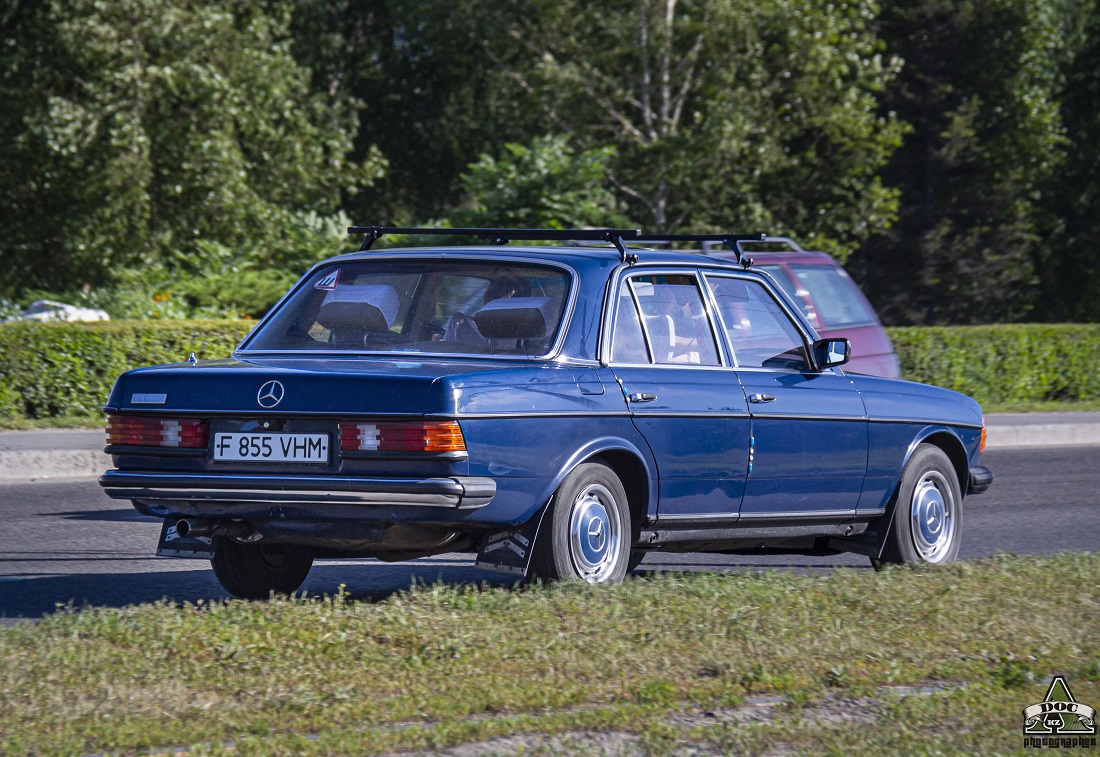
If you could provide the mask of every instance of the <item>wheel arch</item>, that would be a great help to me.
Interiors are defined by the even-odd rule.
[[[621,449],[609,449],[596,454],[581,462],[600,462],[605,464],[616,474],[626,491],[628,502],[628,508],[631,518],[631,542],[636,542],[639,536],[642,523],[647,513],[650,500],[647,472],[640,458],[628,451]]]
[[[544,503],[540,510],[545,509],[554,494],[568,475],[579,465],[590,462],[599,462],[611,468],[619,478],[627,494],[633,537],[637,536],[641,525],[651,510],[655,509],[658,493],[658,482],[655,462],[646,452],[626,439],[613,437],[606,437],[591,441],[573,454],[550,481],[540,501]]]
[[[902,467],[903,472],[918,447],[922,444],[928,444],[938,447],[947,455],[956,473],[961,494],[964,498],[968,490],[969,472],[969,462],[965,446],[958,436],[946,428],[927,429],[914,440],[907,452]]]
[[[924,444],[935,446],[947,455],[958,478],[961,496],[965,498],[969,477],[969,469],[965,446],[960,438],[947,427],[926,427],[914,437],[905,453],[897,474],[895,486],[882,515],[872,521],[864,533],[854,538],[833,538],[830,542],[835,548],[860,554],[876,559],[881,557],[896,514],[902,477],[907,466],[919,447]]]

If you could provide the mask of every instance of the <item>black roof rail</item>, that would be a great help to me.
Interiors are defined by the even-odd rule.
[[[359,251],[370,251],[372,244],[385,234],[398,234],[452,236],[473,236],[501,246],[512,240],[577,241],[601,241],[610,243],[618,249],[624,262],[628,262],[629,255],[624,240],[634,240],[641,234],[641,229],[595,228],[589,229],[490,228],[395,227],[381,226],[350,226],[347,233],[365,235]]]
[[[741,243],[746,242],[761,242],[767,240],[767,235],[763,233],[749,234],[721,233],[713,233],[709,234],[639,234],[631,241],[640,242],[719,242],[725,245],[737,255],[737,262],[746,268],[752,265],[752,259],[745,256]]]

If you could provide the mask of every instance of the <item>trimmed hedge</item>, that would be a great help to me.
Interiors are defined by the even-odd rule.
[[[903,378],[965,392],[983,405],[1093,399],[1100,398],[1100,324],[1022,324],[964,327],[899,328],[887,329],[900,360]]]
[[[248,321],[120,321],[84,324],[46,323],[0,323],[0,418],[43,418],[96,414],[104,403],[117,375],[131,367],[184,361],[191,351],[205,359],[228,356],[255,323]],[[906,378],[967,393],[985,405],[1100,398],[1100,325],[1046,325],[1025,325],[889,329]]]
[[[119,373],[134,367],[185,361],[191,351],[203,359],[226,357],[256,323],[249,321],[118,321],[99,323],[10,323],[0,325],[0,418],[40,418],[87,415],[100,412]]]

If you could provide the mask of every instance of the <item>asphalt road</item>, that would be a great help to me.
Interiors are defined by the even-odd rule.
[[[93,478],[0,484],[0,622],[11,623],[16,618],[38,618],[60,606],[119,606],[167,599],[190,602],[227,597],[205,561],[153,557],[160,520],[140,516],[127,504],[107,499]],[[998,475],[990,492],[966,499],[962,559],[972,559],[1003,551],[1021,554],[1045,554],[1065,550],[1100,551],[1100,446],[990,450],[982,461]],[[421,582],[512,584],[508,577],[473,569],[473,556],[455,554],[397,564],[369,560],[319,561],[302,588],[310,594],[334,593],[342,583],[351,596],[379,598]],[[866,558],[849,554],[829,558],[775,557],[747,558],[733,555],[648,555],[640,570],[720,570],[747,566],[771,569],[829,570],[839,566],[869,569]]]

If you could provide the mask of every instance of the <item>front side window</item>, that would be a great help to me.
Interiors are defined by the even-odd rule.
[[[805,343],[801,333],[778,303],[761,283],[745,279],[718,277],[707,277],[711,289],[738,367],[809,370],[809,362]]]
[[[716,342],[695,276],[662,274],[634,276],[628,279],[621,292],[618,313],[627,312],[628,316],[617,316],[613,358],[620,355],[619,343],[634,351],[631,356],[638,357],[637,348],[624,345],[638,345],[638,331],[629,314],[635,301],[640,311],[641,320],[651,361],[658,364],[679,364],[712,366],[720,364]],[[629,362],[649,362],[646,360],[632,360]]]
[[[553,345],[561,323],[570,287],[570,275],[562,269],[539,265],[434,259],[406,260],[381,259],[334,264],[314,271],[307,282],[296,290],[244,345],[245,351],[368,351],[536,356],[546,354]]]

